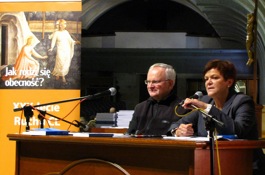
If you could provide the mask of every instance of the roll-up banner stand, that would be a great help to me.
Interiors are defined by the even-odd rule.
[[[8,0],[4,1],[0,0],[0,64],[0,129],[0,174],[10,175],[15,174],[15,152],[16,154],[15,142],[8,140],[7,134],[12,133],[21,133],[26,131],[26,129],[41,128],[53,128],[72,131],[77,131],[80,129],[55,117],[61,118],[72,123],[75,120],[80,120],[80,101],[72,101],[65,103],[58,103],[41,106],[44,104],[74,98],[80,97],[80,86],[81,36],[81,18],[82,4],[81,0],[48,0],[44,1],[38,0],[25,1],[17,0]],[[30,106],[30,117],[26,117],[27,110]],[[44,114],[40,113],[44,110]]]

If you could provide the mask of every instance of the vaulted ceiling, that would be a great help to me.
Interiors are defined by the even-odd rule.
[[[217,36],[214,30],[208,22],[201,16],[191,9],[181,4],[171,1],[164,0],[142,1],[137,0],[135,1],[128,1],[124,3],[119,4],[114,7],[106,13],[99,17],[87,30],[83,30],[83,36],[112,35],[118,31],[139,32],[185,32],[190,35],[211,36]]]
[[[83,37],[90,36],[111,35],[118,31],[148,31],[181,32],[187,32],[187,35],[218,37],[225,40],[233,41],[245,44],[246,38],[246,32],[247,14],[255,12],[255,0],[83,0]],[[256,0],[258,9],[257,14],[257,21],[258,35],[257,39],[259,48],[264,48],[265,34],[265,0]]]
[[[247,23],[247,16],[250,12],[256,14],[257,23],[256,48],[256,57],[259,69],[259,77],[260,89],[264,89],[265,85],[265,57],[265,0],[82,0],[82,37],[114,35],[117,32],[186,32],[187,35],[198,36],[216,37],[222,40],[234,42],[242,48],[245,48],[247,31],[246,29]],[[261,98],[265,97],[265,91],[260,91],[260,96]]]

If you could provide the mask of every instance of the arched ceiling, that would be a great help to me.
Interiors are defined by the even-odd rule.
[[[142,31],[181,32],[186,31],[188,35],[219,37],[224,40],[234,41],[245,45],[246,37],[246,33],[247,13],[254,13],[255,5],[254,0],[82,0],[83,8],[82,16],[83,20],[83,37],[90,36],[111,35],[118,31]],[[257,21],[258,31],[257,44],[260,49],[264,49],[265,33],[265,0],[257,0],[258,4],[258,10]]]
[[[246,29],[247,23],[247,15],[254,12],[257,6],[257,36],[255,45],[256,47],[256,61],[259,68],[259,94],[261,102],[264,104],[265,100],[265,91],[263,90],[265,86],[265,28],[265,0],[82,0],[82,37],[106,35],[112,35],[116,32],[123,31],[131,32],[140,31],[153,32],[151,31],[168,32],[185,32],[189,35],[200,36],[216,37],[226,42],[231,41],[231,46],[239,46],[240,47],[230,49],[246,48],[246,37],[247,33]]]

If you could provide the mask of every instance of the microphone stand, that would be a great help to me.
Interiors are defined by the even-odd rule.
[[[30,119],[33,115],[32,107],[28,105],[26,105],[22,108],[24,111],[24,115],[26,119],[26,131],[30,130],[30,126],[29,125]]]
[[[38,118],[40,121],[40,128],[44,128],[44,117],[46,113],[46,111],[38,110],[40,113],[38,116]]]
[[[50,105],[61,103],[63,103],[73,101],[85,99],[88,100],[93,98],[95,96],[93,95],[87,95],[89,96],[85,96],[77,98],[70,99],[59,101],[47,103],[33,106],[34,107],[38,107]],[[24,109],[24,107],[22,108],[16,108],[12,110],[15,112],[20,111]]]
[[[42,104],[36,105],[34,106],[26,105],[22,108],[16,108],[12,110],[15,112],[19,111],[24,110],[24,115],[26,119],[26,131],[28,131],[30,130],[30,126],[29,125],[30,119],[33,115],[33,113],[32,109],[38,107],[50,105],[61,103],[69,102],[74,101],[85,99],[88,100],[92,99],[96,96],[94,95],[87,95],[89,96],[85,96],[77,98],[70,99],[59,101],[53,102]],[[41,110],[37,109],[42,115],[48,114],[49,115],[53,117],[58,119],[75,126],[78,127],[82,126],[81,125],[81,123],[77,122],[77,124],[75,124],[66,120],[60,118]],[[44,119],[39,113],[38,117],[40,120],[41,124],[41,128],[43,128],[43,119]]]
[[[78,124],[73,123],[61,118],[49,113],[48,113],[45,111],[37,109],[42,115],[45,114],[46,114],[57,119],[72,125],[76,127],[80,127],[81,126],[80,123],[79,123],[75,120],[77,123]],[[40,115],[38,116],[40,120],[44,120],[42,119],[44,118]],[[41,128],[43,128],[43,123],[42,121]],[[41,116],[41,119],[40,118]]]
[[[197,110],[200,111],[204,117],[205,121],[205,125],[206,129],[209,133],[210,152],[210,169],[211,175],[212,175],[216,174],[213,172],[215,171],[214,166],[214,134],[215,124],[217,124],[222,127],[224,124],[224,123],[216,119],[215,118],[204,111],[200,109],[194,105],[190,105],[195,109],[199,109]]]

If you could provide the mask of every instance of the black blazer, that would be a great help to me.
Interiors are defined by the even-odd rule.
[[[222,110],[217,109],[214,105],[213,99],[206,95],[200,100],[213,105],[209,113],[212,116],[225,124],[222,127],[217,124],[215,126],[218,134],[225,135],[236,135],[242,139],[258,139],[258,135],[256,119],[255,112],[255,106],[254,102],[250,97],[246,95],[241,93],[231,92],[228,97],[226,101]],[[179,121],[171,124],[170,130],[178,127],[181,123],[187,124],[192,122],[194,130],[196,136],[207,136],[207,132],[205,128],[205,118],[201,112],[195,111],[186,116],[182,117]]]

